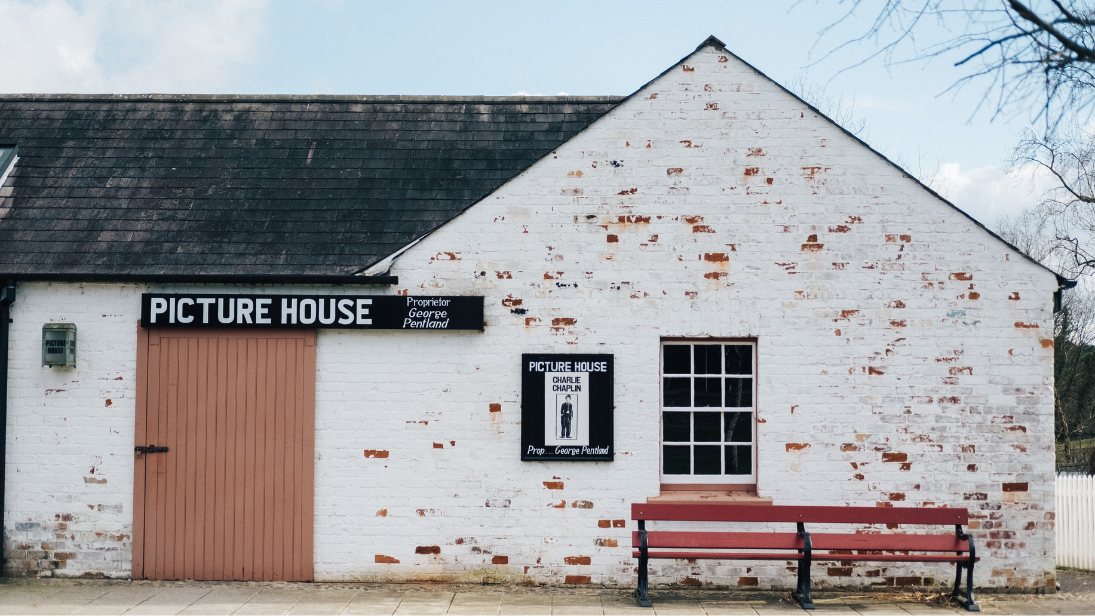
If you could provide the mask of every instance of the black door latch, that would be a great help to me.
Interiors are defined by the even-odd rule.
[[[161,453],[168,452],[169,448],[165,446],[160,446],[151,445],[147,446],[136,446],[135,451],[140,454],[153,453]]]

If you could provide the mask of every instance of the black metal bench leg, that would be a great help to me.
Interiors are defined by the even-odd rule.
[[[798,585],[792,595],[800,604],[802,608],[810,610],[815,609],[812,598],[810,583],[811,579],[812,547],[810,535],[805,530],[803,522],[797,522],[797,533],[803,540],[803,548],[799,551],[801,556],[798,562]]]
[[[640,557],[639,560],[638,585],[634,595],[637,601],[639,607],[652,607],[652,602],[649,597],[648,590],[648,573],[647,569],[648,563],[648,559]]]
[[[976,561],[976,551],[973,539],[972,537],[962,532],[961,527],[956,528],[959,539],[968,541],[968,560],[966,561],[957,563],[957,575],[953,595],[963,606],[967,611],[976,612],[981,612],[980,607],[975,603],[973,590],[974,578],[974,568]],[[966,571],[966,587],[964,597],[960,590],[961,573],[964,567]]]
[[[952,593],[952,597],[958,598],[957,597],[961,596],[961,586],[963,565],[964,563],[960,562],[956,562],[956,576],[954,584]]]

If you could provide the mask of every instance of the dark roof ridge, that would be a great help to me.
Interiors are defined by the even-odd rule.
[[[625,96],[487,96],[480,95],[468,96],[433,95],[251,95],[229,94],[46,94],[26,93],[22,94],[0,94],[0,101],[110,101],[163,102],[167,103],[190,102],[351,102],[374,103],[428,103],[445,102],[468,103],[522,103],[526,102],[545,103],[611,103],[623,100]]]

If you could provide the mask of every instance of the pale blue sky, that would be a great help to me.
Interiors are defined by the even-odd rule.
[[[589,95],[628,94],[689,53],[711,33],[724,41],[729,49],[779,82],[789,84],[808,70],[810,81],[855,104],[858,114],[870,125],[864,140],[919,175],[942,168],[936,181],[943,192],[984,222],[1035,202],[1030,192],[1007,182],[1000,173],[1018,133],[1030,121],[1026,113],[990,121],[990,113],[973,114],[984,89],[973,87],[954,95],[942,93],[964,73],[952,67],[953,58],[889,67],[878,61],[842,72],[871,52],[865,45],[823,59],[826,50],[867,27],[866,21],[852,21],[820,44],[817,33],[843,10],[836,0],[703,1],[553,2],[355,2],[348,0],[206,0],[181,3],[156,0],[46,1],[0,0],[0,53],[0,92],[146,92],[308,94],[558,94]]]

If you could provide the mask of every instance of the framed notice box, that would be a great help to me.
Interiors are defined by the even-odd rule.
[[[612,461],[614,456],[613,441],[613,354],[522,354],[522,429],[521,460],[526,461]]]

